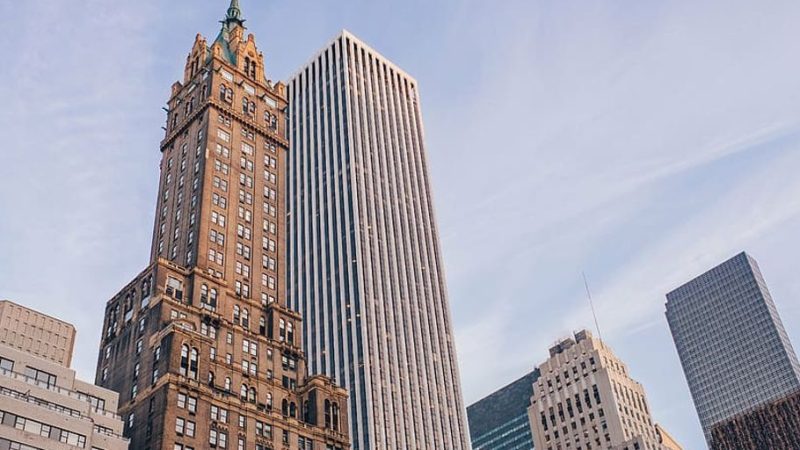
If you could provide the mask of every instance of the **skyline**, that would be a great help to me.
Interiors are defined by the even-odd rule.
[[[657,419],[689,449],[703,440],[663,313],[666,292],[744,249],[759,260],[792,341],[797,343],[800,309],[791,301],[800,295],[800,282],[792,280],[792,252],[800,243],[794,231],[800,223],[800,183],[791,171],[800,164],[800,119],[796,111],[800,68],[785,44],[800,37],[791,25],[799,7],[787,2],[747,9],[744,2],[711,5],[663,6],[655,11],[642,4],[607,8],[516,2],[492,8],[477,2],[380,6],[362,2],[334,7],[322,4],[297,18],[295,5],[273,3],[261,9],[245,1],[249,30],[259,36],[269,72],[285,79],[342,28],[347,28],[420,80],[434,194],[443,241],[465,401],[467,405],[524,374],[545,359],[549,344],[570,332],[592,324],[579,272],[587,270],[604,335],[648,392]],[[8,149],[2,152],[0,210],[14,212],[0,220],[0,248],[7,249],[0,267],[0,296],[69,320],[79,329],[75,366],[84,377],[93,372],[105,301],[146,262],[155,209],[158,151],[169,84],[180,78],[184,55],[195,33],[215,34],[220,5],[214,2],[198,6],[184,0],[168,11],[152,0],[138,4],[90,2],[91,14],[42,1],[0,6],[9,38],[0,48],[16,55],[1,75],[0,92],[8,103],[0,115]],[[407,17],[423,6],[427,14],[412,23],[376,21],[389,13]],[[103,87],[90,83],[94,78],[114,80]],[[485,354],[504,356],[486,365]],[[46,251],[46,266],[34,269]],[[40,167],[36,175],[19,168]],[[44,121],[53,133],[40,133]]]

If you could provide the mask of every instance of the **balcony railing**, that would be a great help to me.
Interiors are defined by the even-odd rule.
[[[91,412],[118,420],[122,420],[122,417],[110,411],[92,406],[90,403],[91,398],[87,395],[79,392],[67,389],[29,377],[21,373],[16,372],[4,369],[0,369],[0,374],[9,378],[21,381],[59,394],[85,402],[88,404]]]

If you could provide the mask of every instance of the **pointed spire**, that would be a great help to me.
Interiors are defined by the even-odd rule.
[[[232,0],[229,7],[225,18],[222,22],[228,29],[232,29],[232,24],[243,26],[245,21],[242,17],[242,12],[238,0]]]

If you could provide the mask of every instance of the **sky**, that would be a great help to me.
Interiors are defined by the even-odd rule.
[[[688,449],[704,448],[702,433],[664,315],[665,293],[744,249],[758,260],[792,341],[800,344],[800,278],[795,265],[800,245],[800,65],[795,46],[800,40],[800,3],[793,1],[502,0],[407,0],[400,2],[305,0],[241,0],[249,30],[255,34],[272,80],[286,79],[342,28],[347,28],[417,78],[420,84],[434,197],[443,247],[465,400],[468,405],[528,372],[546,359],[548,346],[574,331],[594,326],[580,273],[587,273],[602,335],[646,389],[654,417]],[[86,0],[79,2],[31,0],[0,2],[0,99],[0,296],[73,322],[79,331],[74,366],[83,378],[93,380],[105,302],[147,265],[150,248],[165,104],[171,84],[182,76],[185,59],[197,32],[214,39],[227,4],[226,0]]]

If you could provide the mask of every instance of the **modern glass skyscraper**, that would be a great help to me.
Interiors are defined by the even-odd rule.
[[[678,352],[706,438],[710,441],[710,429],[717,423],[796,390],[800,389],[800,366],[756,261],[746,253],[742,253],[667,294],[666,314]]]
[[[348,32],[342,32],[310,60],[288,83],[290,138],[289,173],[289,305],[300,312],[307,322],[303,332],[310,373],[328,374],[350,390],[351,448],[359,450],[405,449],[469,449],[467,431],[439,241],[431,198],[417,81]]]
[[[472,444],[474,450],[530,450],[534,448],[533,440],[528,411],[533,393],[533,386],[541,374],[535,369],[521,378],[467,407],[470,433]]]

